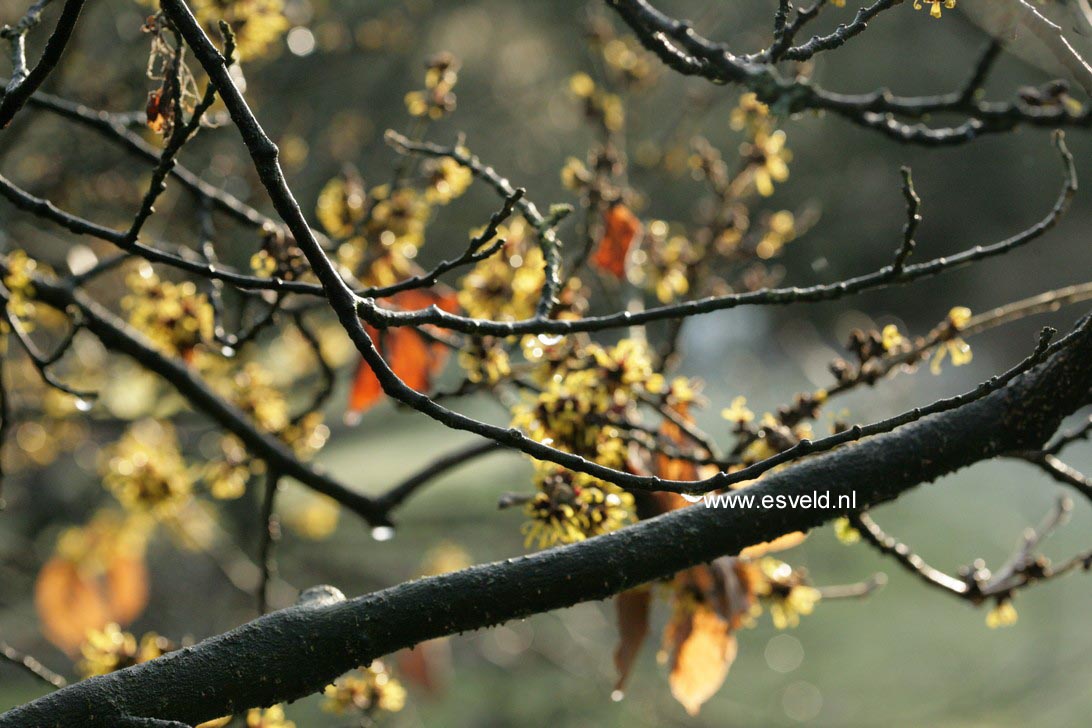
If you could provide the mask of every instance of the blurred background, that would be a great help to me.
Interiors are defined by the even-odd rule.
[[[786,556],[821,584],[853,583],[885,570],[890,582],[867,600],[823,603],[794,630],[778,632],[765,620],[739,635],[740,652],[725,685],[694,719],[670,697],[654,640],[668,610],[662,605],[623,701],[611,702],[615,630],[610,603],[593,603],[449,640],[451,663],[433,692],[409,684],[406,709],[383,719],[390,726],[627,725],[1080,725],[1092,714],[1092,630],[1088,630],[1092,578],[1079,574],[1021,593],[1015,627],[987,630],[984,612],[924,587],[863,546],[842,546],[826,528]],[[364,1],[286,0],[289,31],[276,41],[271,57],[244,66],[247,96],[268,132],[282,145],[289,180],[308,213],[323,184],[350,162],[371,185],[384,181],[398,158],[382,141],[385,129],[410,129],[403,96],[422,85],[425,60],[443,50],[461,58],[457,112],[429,129],[429,138],[448,145],[459,138],[544,207],[575,200],[558,175],[566,157],[584,158],[595,137],[566,88],[574,71],[596,72],[584,39],[590,17],[616,22],[599,4],[575,0]],[[816,209],[822,217],[781,259],[786,282],[802,285],[868,272],[887,263],[900,242],[904,213],[898,168],[911,165],[925,214],[916,255],[924,259],[1003,239],[1033,224],[1051,208],[1062,178],[1047,130],[1026,129],[943,151],[901,146],[835,118],[807,115],[782,122],[793,154],[790,177],[768,202],[770,209]],[[890,323],[923,334],[959,304],[976,312],[1088,278],[1092,202],[1081,194],[1067,217],[1048,236],[1012,254],[909,286],[816,306],[737,310],[695,319],[684,329],[682,373],[702,378],[710,404],[698,424],[723,439],[730,430],[716,414],[739,394],[759,413],[791,399],[792,394],[831,383],[825,367],[855,326]],[[431,549],[449,543],[478,563],[524,553],[520,513],[495,508],[500,493],[529,489],[531,467],[515,454],[496,453],[443,477],[399,511],[395,537],[378,541],[349,513],[325,541],[308,540],[288,530],[277,551],[283,585],[273,596],[281,607],[296,589],[327,582],[354,596],[419,575]],[[912,491],[875,514],[879,522],[938,568],[951,571],[980,557],[995,566],[1008,557],[1022,531],[1049,511],[1060,490],[1027,464],[995,461]],[[91,458],[65,457],[9,478],[0,526],[0,638],[71,677],[72,663],[38,634],[32,598],[35,572],[49,556],[60,528],[80,522],[105,498]],[[214,554],[188,552],[164,537],[150,545],[152,602],[131,630],[199,640],[254,618],[253,595],[245,591],[258,538],[257,489],[220,509],[223,543]],[[881,15],[861,37],[815,63],[814,78],[832,91],[863,92],[883,85],[908,96],[960,88],[988,38],[957,9],[937,21],[907,5]],[[122,225],[138,202],[148,170],[80,126],[28,108],[0,138],[2,171],[32,190],[105,224]],[[71,49],[46,89],[100,110],[139,111],[153,85],[145,76],[149,40],[139,31],[150,9],[126,0],[90,3]],[[335,396],[329,419],[334,434],[317,462],[364,492],[381,492],[437,455],[471,440],[384,403],[352,431],[339,426],[342,396]],[[934,377],[924,368],[834,404],[862,423],[963,391],[1028,354],[1040,326],[1050,323],[1065,331],[1084,310],[1078,307],[990,331],[972,340],[974,363]],[[730,157],[741,139],[727,124],[737,92],[667,74],[652,90],[627,99],[629,152],[684,118]],[[664,0],[662,9],[693,19],[701,32],[746,52],[765,45],[776,0],[732,3]],[[182,155],[185,165],[263,210],[270,211],[231,127],[201,133]],[[426,266],[463,250],[468,229],[484,224],[496,206],[493,191],[477,187],[438,213],[419,258]],[[685,175],[633,166],[629,181],[645,195],[642,217],[689,221],[704,190]],[[62,253],[73,240],[0,202],[0,240],[7,246]],[[999,99],[1054,77],[1035,65],[1005,54],[986,88]],[[148,231],[181,242],[193,239],[192,211],[172,189]],[[1077,501],[1072,521],[1045,548],[1059,560],[1089,546],[1090,504]],[[40,695],[39,684],[0,663],[0,710]],[[286,710],[299,727],[345,725],[309,698]],[[1092,138],[1076,131],[1068,137],[1079,171],[1092,170]],[[505,423],[506,412],[485,399],[458,403],[471,413]],[[254,235],[239,233],[239,245],[220,251],[228,261],[246,265]],[[0,0],[0,24],[23,13],[25,0]],[[1092,470],[1092,449],[1085,444],[1067,458],[1079,469]],[[830,13],[814,27],[828,29],[849,18],[850,8]],[[561,240],[575,238],[572,222],[559,228]],[[46,33],[38,31],[30,44],[36,54]]]

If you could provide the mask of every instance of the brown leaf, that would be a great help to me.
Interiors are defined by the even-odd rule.
[[[721,686],[736,655],[737,647],[735,638],[729,625],[715,611],[704,605],[699,605],[692,610],[687,609],[673,628],[674,652],[672,656],[669,683],[673,695],[691,716],[697,715],[701,707]]]
[[[652,593],[651,588],[646,586],[622,592],[615,599],[615,606],[618,619],[619,642],[614,655],[614,660],[618,676],[614,690],[621,690],[630,673],[637,655],[647,636],[649,629],[649,616]]]
[[[107,600],[95,580],[84,576],[72,561],[55,556],[43,566],[38,575],[35,586],[35,604],[42,627],[43,634],[55,645],[66,652],[74,653],[84,640],[88,630],[103,628],[110,620],[110,610]]]
[[[625,276],[625,261],[631,246],[642,230],[642,222],[623,204],[614,204],[607,210],[604,220],[604,233],[592,258],[592,263],[599,269],[620,279]]]
[[[167,117],[163,108],[164,104],[163,93],[163,89],[157,89],[149,94],[146,107],[147,125],[153,132],[162,133],[166,127]]]

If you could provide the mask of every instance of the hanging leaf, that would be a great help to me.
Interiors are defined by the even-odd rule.
[[[35,604],[42,626],[43,633],[56,647],[73,654],[83,641],[88,631],[101,628],[110,621],[110,610],[106,599],[95,580],[85,577],[74,563],[64,558],[54,557],[43,566],[38,575],[35,586]]]
[[[155,133],[163,133],[167,124],[168,118],[165,107],[163,90],[162,88],[149,93],[146,109],[147,123],[148,127]]]
[[[614,204],[607,210],[604,220],[604,233],[592,258],[592,263],[601,270],[619,279],[625,277],[625,261],[633,242],[642,232],[642,223],[624,204]]]
[[[399,328],[388,332],[384,340],[384,346],[386,358],[395,374],[408,386],[420,392],[428,391],[430,384],[431,373],[437,366],[433,359],[433,352],[430,346],[418,332],[409,328]]]
[[[361,414],[372,406],[382,397],[383,393],[380,383],[371,369],[362,358],[359,363],[352,384],[348,406],[345,418],[346,423],[352,425],[359,422]]]
[[[649,616],[652,594],[651,588],[646,586],[622,592],[615,599],[615,606],[618,619],[619,642],[614,655],[614,660],[618,676],[614,690],[621,690],[630,673],[637,655],[647,636],[649,629]]]
[[[420,392],[427,392],[431,387],[431,378],[441,371],[448,358],[448,347],[441,343],[430,341],[412,327],[394,327],[381,332],[368,325],[366,330],[393,371],[405,384]],[[369,366],[362,360],[358,366],[353,382],[345,420],[350,425],[359,422],[361,415],[381,400],[384,394],[380,383]],[[402,311],[417,311],[433,306],[448,312],[458,311],[456,296],[450,289],[409,289],[384,300],[385,304]]]
[[[669,683],[673,695],[691,716],[697,715],[701,707],[721,686],[736,655],[737,645],[729,625],[715,611],[704,605],[699,605],[695,608],[683,610],[673,630],[675,648],[672,656]]]

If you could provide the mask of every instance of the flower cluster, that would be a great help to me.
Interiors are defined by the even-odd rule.
[[[492,320],[511,321],[526,319],[533,315],[545,279],[544,262],[541,251],[533,237],[533,232],[523,218],[517,218],[508,224],[499,226],[496,237],[505,241],[497,253],[477,263],[460,282],[458,300],[460,307],[470,316]]]
[[[944,324],[948,334],[938,347],[930,364],[930,369],[933,374],[939,374],[943,362],[946,357],[950,358],[953,366],[962,366],[971,362],[973,355],[970,346],[956,333],[966,327],[971,318],[971,310],[965,307],[954,307],[950,311]]]
[[[619,96],[603,89],[586,73],[578,72],[569,78],[569,90],[572,95],[583,102],[585,116],[609,132],[617,132],[623,128],[625,121],[625,110],[623,102]]]
[[[384,663],[377,660],[366,668],[356,670],[341,677],[333,684],[326,687],[323,710],[339,715],[355,712],[373,716],[378,712],[392,713],[401,711],[405,705],[406,691],[400,682],[392,676]]]
[[[5,264],[6,272],[0,280],[6,290],[6,306],[8,314],[22,319],[29,319],[33,317],[35,308],[32,300],[34,292],[32,277],[38,266],[38,261],[28,256],[24,250],[15,250],[7,254]],[[0,318],[0,327],[7,324]]]
[[[760,559],[755,566],[757,568],[756,593],[769,610],[775,627],[779,630],[797,626],[801,616],[810,615],[822,597],[821,591],[807,584],[805,572],[775,558],[766,556]]]
[[[611,484],[581,473],[574,473],[553,464],[535,461],[535,481],[537,492],[523,507],[528,520],[523,527],[526,547],[535,546],[546,549],[559,543],[571,543],[619,529],[634,519],[634,503],[632,495]]]
[[[104,485],[127,510],[136,513],[149,513],[160,518],[173,515],[192,496],[194,476],[181,454],[177,437],[172,426],[168,423],[151,420],[142,420],[130,426],[121,439],[106,451],[101,467]]]
[[[245,60],[251,60],[273,55],[278,49],[278,42],[289,27],[289,20],[285,17],[283,0],[194,0],[191,4],[195,16],[205,27],[214,28],[220,20],[226,21],[234,32],[238,56]]]
[[[129,292],[122,300],[122,307],[128,311],[130,324],[146,336],[158,347],[168,354],[180,356],[189,363],[193,361],[197,346],[212,339],[214,324],[214,313],[206,295],[197,291],[196,285],[191,281],[177,283],[160,279],[150,264],[142,263],[126,279]]]
[[[81,659],[79,666],[80,673],[85,677],[106,674],[154,659],[177,648],[172,642],[154,632],[145,633],[139,640],[131,633],[123,631],[117,623],[111,622],[101,629],[90,631],[84,644],[80,646]]]
[[[406,93],[405,100],[406,108],[413,117],[426,117],[433,120],[440,119],[454,111],[456,106],[456,96],[453,90],[457,82],[460,65],[459,60],[449,53],[441,53],[431,58],[426,65],[425,89]]]
[[[923,3],[929,6],[930,15],[934,18],[942,18],[942,7],[953,10],[956,6],[956,0],[914,0],[913,6],[915,10],[919,10],[923,8]]]

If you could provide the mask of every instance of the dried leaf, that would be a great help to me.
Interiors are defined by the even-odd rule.
[[[110,610],[107,600],[98,584],[93,579],[85,577],[72,561],[55,556],[43,566],[38,575],[35,586],[35,602],[43,633],[51,642],[64,651],[74,653],[83,641],[88,630],[101,628],[110,621]]]
[[[614,660],[618,676],[615,689],[621,690],[630,673],[637,655],[647,636],[649,629],[649,616],[652,592],[648,586],[622,592],[615,599],[615,606],[618,619],[619,642],[614,655]]]
[[[599,269],[620,279],[625,276],[625,261],[631,246],[642,230],[642,223],[625,205],[615,204],[608,209],[604,218],[604,233],[592,258],[592,263]]]
[[[672,657],[669,684],[673,695],[691,716],[697,715],[701,707],[721,686],[736,655],[737,647],[735,638],[728,623],[707,606],[700,605],[684,615],[677,623],[673,631],[675,649]]]
[[[163,109],[164,104],[163,93],[163,89],[157,89],[149,94],[146,107],[147,125],[154,133],[161,133],[165,130],[168,118]]]

